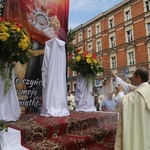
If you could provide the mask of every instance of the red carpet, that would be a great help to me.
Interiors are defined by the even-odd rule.
[[[17,129],[21,131],[22,141],[22,145],[31,150],[113,150],[115,139],[116,130],[117,124],[117,117],[118,117],[117,113],[111,113],[89,112],[79,112],[71,111],[70,115],[66,117],[43,117],[36,113],[34,114],[25,114],[21,116],[20,120],[16,122],[12,122],[8,123],[9,126],[13,128]]]

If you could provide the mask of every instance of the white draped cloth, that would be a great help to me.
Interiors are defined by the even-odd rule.
[[[5,96],[4,91],[4,85],[5,81],[1,76],[0,74],[0,120],[3,120],[8,122],[9,121],[17,121],[19,119],[21,112],[18,99],[15,86],[14,81],[14,70],[13,68],[12,77],[11,86]]]
[[[68,109],[67,102],[67,92],[66,73],[66,59],[65,42],[56,38],[53,38],[52,40],[46,41],[44,57],[42,67],[42,81],[43,101],[43,106],[41,114],[42,116],[46,116],[46,117],[50,116],[57,117],[66,116],[70,114]]]
[[[80,111],[91,112],[96,111],[96,108],[94,106],[94,96],[92,96],[93,87],[92,78],[89,82],[87,87],[87,82],[86,78],[85,78],[80,75],[78,75],[77,78],[76,88],[75,99],[76,107],[76,111]]]
[[[0,131],[0,150],[28,150],[28,149],[22,146],[21,143],[21,135],[20,131],[9,127],[8,130],[8,132],[4,131]]]

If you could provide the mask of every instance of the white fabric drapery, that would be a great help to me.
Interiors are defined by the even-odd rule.
[[[93,90],[93,87],[92,78],[89,82],[87,87],[87,82],[86,78],[85,78],[80,75],[78,75],[77,78],[76,88],[75,99],[76,107],[76,111],[80,111],[91,112],[96,111],[96,108],[94,106],[94,96],[91,95],[91,94]]]
[[[21,113],[19,103],[17,96],[16,90],[14,82],[14,77],[15,79],[14,72],[14,68],[12,71],[12,77],[11,86],[5,96],[4,91],[4,85],[5,81],[0,74],[0,120],[9,121],[17,121],[19,118]]]
[[[45,52],[44,57],[42,68],[42,72],[43,100],[43,106],[41,114],[42,116],[46,116],[46,117],[50,116],[57,117],[66,116],[70,114],[68,109],[67,102],[67,93],[66,74],[66,59],[65,42],[56,38],[54,38],[46,42],[45,48]]]
[[[22,146],[21,143],[21,135],[20,131],[9,127],[8,130],[8,132],[4,131],[0,131],[0,150],[28,150],[28,149]]]

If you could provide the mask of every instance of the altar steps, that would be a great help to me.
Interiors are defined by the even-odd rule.
[[[20,130],[21,132],[22,141],[22,145],[30,150],[97,150],[113,150],[115,139],[116,130],[118,119],[117,121],[118,115],[117,113],[105,113],[97,112],[93,113],[79,112],[71,112],[70,116],[64,117],[58,118],[60,117],[47,117],[49,118],[39,116],[38,114],[32,115],[34,114],[27,114],[21,117],[20,121],[7,124],[10,126]]]

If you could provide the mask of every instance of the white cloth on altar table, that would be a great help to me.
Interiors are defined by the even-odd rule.
[[[0,131],[0,150],[29,150],[27,149],[21,145],[21,135],[20,131],[9,127],[8,130],[8,132],[4,131]]]
[[[4,85],[5,81],[0,75],[0,120],[11,121],[15,121],[19,119],[21,112],[18,99],[16,90],[14,82],[14,77],[15,79],[14,72],[14,68],[12,71],[12,77],[11,86],[5,96],[4,91]]]
[[[80,111],[91,112],[96,111],[96,108],[94,106],[94,96],[91,95],[91,94],[93,90],[93,83],[91,78],[89,81],[88,85],[87,87],[87,82],[86,78],[85,78],[80,75],[77,76],[76,90],[75,95],[76,111]]]
[[[46,41],[44,57],[42,67],[42,81],[43,101],[43,106],[41,114],[43,116],[50,116],[57,117],[66,116],[70,114],[68,109],[67,102],[67,92],[66,73],[66,59],[65,42],[56,38],[53,38],[52,40]]]

